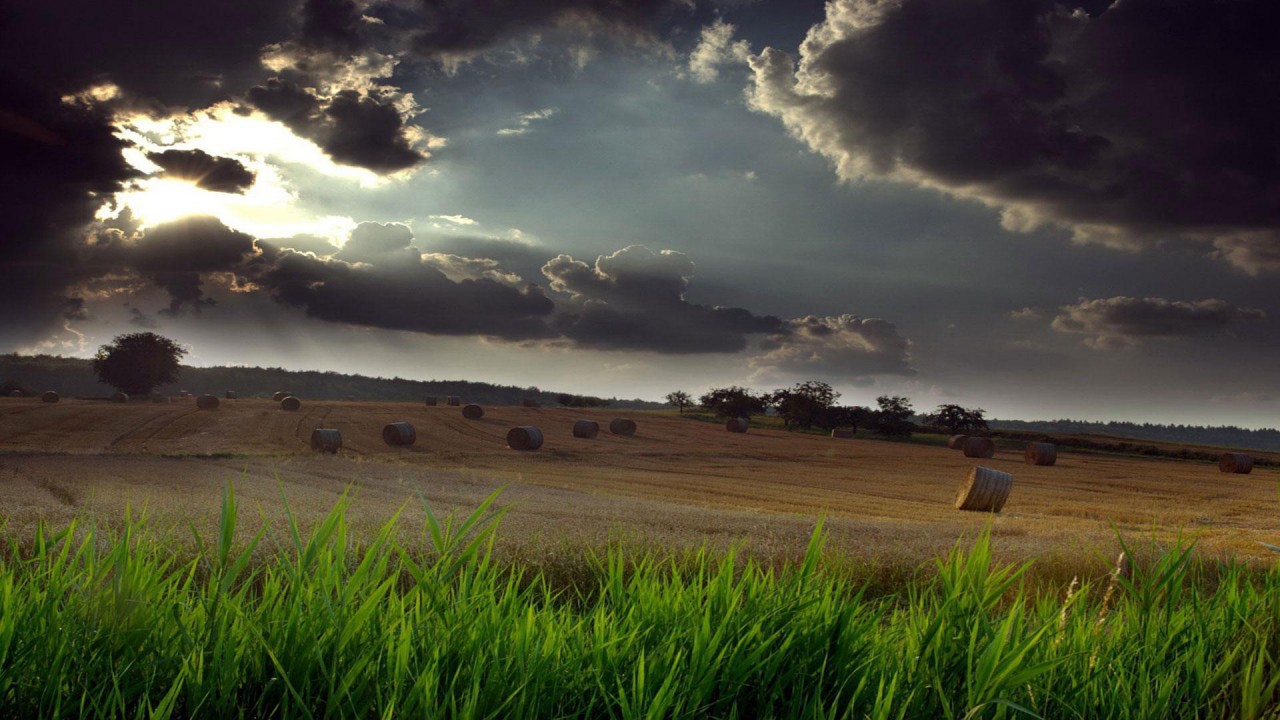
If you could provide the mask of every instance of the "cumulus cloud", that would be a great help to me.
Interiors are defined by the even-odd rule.
[[[656,252],[635,244],[588,264],[563,253],[547,262],[541,270],[553,290],[570,295],[565,308],[556,318],[557,330],[579,347],[607,350],[636,350],[672,353],[740,352],[748,346],[748,336],[779,332],[783,325],[778,317],[756,315],[745,309],[708,306],[688,302],[683,296],[694,274],[694,263],[684,254],[668,250]]]
[[[1193,301],[1174,301],[1161,298],[1137,298],[1119,296],[1099,299],[1083,299],[1075,304],[1063,306],[1050,324],[1056,332],[1086,335],[1085,344],[1103,350],[1131,347],[1148,338],[1168,338],[1227,334],[1246,322],[1265,319],[1266,313],[1258,309],[1238,307],[1221,299],[1205,299]]]
[[[147,158],[163,169],[167,176],[193,181],[197,187],[215,192],[242,193],[252,185],[256,175],[246,167],[238,159],[213,156],[199,149],[184,150],[169,149],[162,152],[148,153]]]
[[[750,56],[750,45],[744,40],[733,40],[737,26],[718,20],[702,29],[699,41],[690,55],[688,63],[688,72],[690,77],[698,83],[713,83],[719,76],[719,70],[722,65],[732,63],[745,64]]]
[[[258,252],[253,236],[227,227],[218,218],[197,216],[159,225],[142,232],[127,234],[118,229],[109,228],[98,233],[87,255],[90,263],[101,268],[132,270],[150,279],[152,283],[168,292],[171,302],[165,314],[178,315],[188,309],[196,310],[213,305],[215,301],[204,296],[202,274],[232,271]]]
[[[757,377],[770,379],[791,377],[828,378],[832,380],[865,384],[874,375],[914,375],[910,354],[910,341],[901,335],[893,323],[879,319],[863,319],[849,314],[832,317],[807,316],[787,321],[780,331],[767,337],[761,344],[759,354],[748,360]]]
[[[1266,0],[1165,2],[1152,0],[1081,4],[1048,0],[895,0],[837,0],[828,3],[825,21],[811,29],[796,58],[772,48],[753,58],[752,106],[781,119],[792,134],[831,160],[843,180],[881,178],[932,188],[1000,208],[1005,228],[1026,232],[1048,224],[1069,228],[1078,241],[1141,249],[1166,240],[1216,244],[1221,256],[1250,272],[1275,270],[1280,237],[1280,163],[1272,138],[1280,117],[1280,105],[1270,100],[1280,65],[1272,30],[1280,25],[1280,5]]]
[[[263,84],[250,88],[247,97],[251,105],[273,119],[283,123],[299,135],[315,141],[335,162],[364,168],[382,174],[408,170],[422,163],[430,154],[421,147],[425,135],[409,122],[416,110],[412,96],[390,86],[374,86],[359,89],[341,88],[328,92],[304,85],[308,81],[274,77]]]

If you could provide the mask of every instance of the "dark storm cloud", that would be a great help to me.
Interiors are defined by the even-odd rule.
[[[1173,301],[1162,298],[1136,298],[1119,296],[1099,299],[1083,299],[1076,304],[1064,306],[1052,322],[1052,328],[1059,332],[1087,335],[1086,344],[1099,349],[1112,349],[1134,345],[1146,338],[1184,337],[1227,333],[1245,322],[1261,320],[1267,316],[1262,310],[1238,307],[1220,299],[1205,299],[1194,301]]]
[[[114,136],[110,121],[102,112],[65,103],[38,90],[0,75],[0,188],[0,211],[6,224],[0,244],[0,273],[6,280],[0,284],[0,333],[19,342],[28,342],[63,324],[63,308],[75,299],[68,292],[69,287],[87,278],[87,270],[69,259],[83,227],[90,223],[102,199],[121,189],[139,174],[127,165],[120,153],[126,144]]]
[[[174,3],[167,0],[136,0],[125,3],[77,1],[56,3],[26,2],[5,3],[0,16],[0,68],[55,95],[73,93],[100,82],[113,82],[134,97],[171,106],[199,106],[237,94],[261,77],[260,53],[264,45],[287,38],[296,24],[297,0],[236,0]]]
[[[392,246],[398,241],[401,226],[365,224],[357,228],[370,246],[356,253],[364,259],[356,264],[339,259],[324,259],[286,249],[278,251],[252,269],[249,276],[253,283],[268,290],[276,300],[303,310],[310,316],[333,322],[443,335],[478,335],[513,340],[526,340],[552,337],[547,321],[555,306],[538,286],[515,287],[486,278],[452,281],[435,266]]]
[[[232,193],[242,193],[252,185],[256,175],[235,158],[217,157],[197,149],[187,150],[168,149],[162,152],[149,153],[146,157],[164,170],[167,176],[194,181],[196,186],[210,191]]]
[[[683,254],[671,251],[653,252],[643,246],[631,246],[607,256],[600,256],[593,266],[563,254],[548,261],[541,270],[554,290],[570,294],[569,307],[556,318],[556,327],[578,347],[607,350],[642,350],[675,354],[693,353],[738,352],[747,348],[749,335],[781,332],[784,323],[774,316],[758,316],[745,309],[706,306],[687,302],[683,296],[695,269],[692,262]]]
[[[213,300],[204,296],[202,275],[214,272],[232,272],[257,252],[254,237],[227,227],[218,219],[211,217],[191,217],[156,226],[143,233],[128,235],[118,230],[108,229],[99,233],[88,252],[89,263],[105,270],[117,269],[136,272],[168,292],[171,302],[166,314],[177,315],[189,308],[196,310],[214,304]]]
[[[761,377],[819,377],[859,383],[868,382],[871,375],[914,375],[910,354],[910,341],[901,335],[893,323],[879,319],[861,319],[849,314],[836,317],[808,316],[787,321],[783,332],[769,336],[760,344],[761,353],[751,358],[750,365]]]
[[[770,48],[750,61],[756,77],[751,98],[756,108],[781,118],[793,134],[833,161],[842,179],[887,178],[942,190],[1002,208],[1005,228],[1027,231],[1046,223],[1069,227],[1079,241],[1141,248],[1168,239],[1211,243],[1219,254],[1251,273],[1280,267],[1280,146],[1274,138],[1280,112],[1274,85],[1280,74],[1280,53],[1275,52],[1275,29],[1280,26],[1280,4],[1269,1],[1131,0],[1077,10],[1077,3],[1048,0],[836,0],[801,47],[798,69],[789,55]]]
[[[269,117],[283,123],[299,135],[315,141],[335,162],[368,169],[383,174],[409,169],[424,161],[428,154],[417,148],[405,114],[399,107],[400,99],[393,90],[377,87],[359,90],[342,90],[323,98],[292,80],[272,78],[264,84],[251,88],[247,96],[250,103]]]

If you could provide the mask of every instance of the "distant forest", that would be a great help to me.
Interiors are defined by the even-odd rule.
[[[235,391],[240,398],[267,397],[278,391],[285,391],[304,399],[421,402],[428,396],[459,396],[466,402],[495,405],[519,405],[524,400],[534,400],[547,407],[562,404],[612,407],[626,409],[654,409],[667,407],[663,404],[635,399],[601,398],[540,390],[536,387],[524,387],[458,380],[438,380],[422,381],[399,378],[380,378],[319,371],[292,371],[279,368],[242,367],[192,367],[183,365],[179,382],[157,389],[161,394],[176,394],[185,390],[197,395],[207,393],[221,397],[225,391]],[[114,391],[97,380],[89,360],[42,355],[30,356],[0,354],[0,394],[6,395],[15,388],[30,394],[54,390],[67,397],[104,398]]]
[[[1059,434],[1084,434],[1154,441],[1162,441],[1258,450],[1280,451],[1280,430],[1272,428],[1253,430],[1232,426],[1207,426],[1171,425],[1125,422],[1091,422],[1090,421],[1064,420],[1047,421],[989,420],[991,430],[1005,430],[1026,431]]]

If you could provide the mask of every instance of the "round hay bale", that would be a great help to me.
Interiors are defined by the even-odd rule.
[[[508,446],[513,450],[524,451],[531,451],[539,449],[543,443],[543,432],[535,426],[519,426],[510,429],[506,437]]]
[[[224,395],[225,399],[231,400],[238,399],[237,392],[228,390]]]
[[[336,454],[342,447],[342,437],[340,431],[336,429],[314,429],[311,435],[310,440],[311,450],[318,452],[323,452]]]
[[[1057,456],[1056,445],[1052,443],[1032,442],[1026,446],[1024,453],[1025,464],[1041,466],[1050,466],[1055,465]]]
[[[433,396],[430,396],[425,399],[425,404],[428,406],[437,406],[437,397]]]
[[[385,425],[382,432],[382,437],[385,443],[392,446],[404,446],[413,445],[416,441],[416,429],[411,423],[405,422],[396,422]]]
[[[481,406],[474,404],[469,404],[463,407],[462,412],[463,417],[470,420],[477,420],[482,418],[484,414],[484,410]]]
[[[291,395],[288,392],[280,391],[276,392],[272,395],[272,402],[280,402]]]
[[[978,458],[991,458],[994,456],[995,448],[994,442],[988,438],[974,437],[969,437],[965,441],[962,447],[965,457]]]
[[[461,404],[459,396],[448,396],[446,401],[448,406],[458,406]]]
[[[836,428],[831,431],[831,438],[848,439],[856,438],[856,428]]]
[[[958,450],[962,450],[965,442],[969,436],[963,435],[952,435],[948,440],[947,445],[949,449]]]
[[[609,425],[609,431],[613,434],[628,437],[632,436],[636,433],[637,427],[636,423],[629,419],[622,418],[612,419]]]
[[[579,438],[590,439],[596,438],[599,432],[599,423],[594,421],[583,419],[575,421],[572,431],[573,437]]]
[[[211,410],[219,408],[220,400],[215,396],[206,394],[198,397],[196,403],[198,408],[202,410]]]
[[[10,391],[9,396],[17,398],[18,397],[23,397],[23,392],[17,389],[13,389],[15,390]]]
[[[55,403],[59,402],[60,398],[59,394],[56,392],[51,390],[44,392],[41,396],[41,400],[46,403]]]
[[[1222,454],[1219,464],[1220,471],[1224,473],[1241,474],[1247,474],[1251,473],[1254,462],[1252,456],[1242,453],[1227,452]]]
[[[727,421],[725,427],[728,432],[735,433],[745,433],[748,431],[750,424],[748,418],[734,418]]]
[[[288,396],[280,401],[280,408],[285,411],[297,411],[301,408],[301,403],[299,399],[293,396]]]
[[[120,392],[115,392],[111,397],[111,401],[114,403],[128,403],[129,397],[126,393]]]
[[[535,399],[522,399],[522,406],[526,408],[537,408],[541,406],[539,402]]]
[[[1010,493],[1014,477],[1008,473],[981,466],[974,466],[959,487],[955,503],[956,508],[962,510],[985,512],[1000,512]]]

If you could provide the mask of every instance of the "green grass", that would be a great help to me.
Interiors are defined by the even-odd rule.
[[[0,575],[0,715],[10,717],[668,718],[1013,718],[1257,718],[1274,712],[1280,675],[1280,574],[1215,565],[1210,584],[1187,544],[1179,545],[1117,581],[1040,593],[1029,589],[1022,567],[995,564],[985,536],[969,542],[891,595],[871,598],[827,561],[819,528],[801,562],[775,570],[729,554],[699,552],[669,561],[612,548],[579,558],[586,570],[575,588],[554,590],[541,576],[493,562],[493,534],[499,515],[491,498],[466,519],[438,521],[429,513],[418,544],[402,542],[396,519],[372,536],[359,537],[345,523],[346,502],[305,533],[296,523],[260,532],[248,543],[235,543],[238,507],[229,490],[212,540],[193,527],[195,551],[175,551],[176,538],[152,534],[144,520],[39,531],[34,538],[10,538]]]

